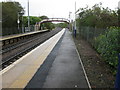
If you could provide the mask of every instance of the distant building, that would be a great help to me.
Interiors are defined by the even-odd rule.
[[[118,7],[120,10],[120,0],[118,3]]]

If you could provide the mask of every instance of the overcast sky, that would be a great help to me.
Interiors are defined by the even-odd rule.
[[[118,3],[120,0],[34,0],[29,0],[30,4],[30,16],[40,16],[45,15],[49,17],[50,18],[57,17],[64,18],[68,18],[69,16],[69,12],[72,12],[71,17],[72,18],[74,17],[75,7],[75,1],[76,1],[76,9],[82,8],[86,7],[87,4],[90,8],[91,7],[97,3],[102,2],[102,6],[104,7],[108,7],[113,10],[118,7]],[[29,15],[27,13],[27,4],[28,0],[10,0],[13,1],[17,1],[21,3],[22,7],[26,8],[25,9],[25,15]],[[1,1],[10,1],[8,0],[0,0]]]

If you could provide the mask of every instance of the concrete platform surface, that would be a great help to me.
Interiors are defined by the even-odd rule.
[[[26,55],[22,57],[12,64],[10,65],[6,68],[1,71],[0,72],[0,77],[2,77],[2,80],[0,80],[0,84],[2,84],[2,88],[25,88],[25,87],[29,82],[36,72],[40,67],[46,59],[49,54],[57,43],[64,33],[65,31],[65,29],[62,30],[58,33],[43,43],[39,46],[34,49],[30,52],[26,54]]]
[[[42,65],[38,70],[30,81],[26,86],[26,88],[90,88],[89,83],[86,76],[82,63],[77,52],[76,47],[68,29],[66,29],[66,31],[62,37],[51,52],[46,59]]]

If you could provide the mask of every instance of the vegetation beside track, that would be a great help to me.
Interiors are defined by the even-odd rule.
[[[116,27],[112,27],[107,31],[106,30],[105,34],[102,34],[98,36],[95,40],[95,42],[96,42],[94,46],[98,53],[100,53],[100,54],[108,64],[116,69],[118,64],[118,53],[120,52],[119,49],[120,51],[120,46],[118,42],[119,42],[120,37],[119,32],[120,34],[120,28]]]
[[[35,16],[29,16],[30,22],[30,30],[26,30],[25,28],[28,28],[28,16],[23,16],[25,12],[24,8],[23,8],[19,2],[13,1],[7,1],[5,2],[0,2],[0,6],[2,3],[2,36],[16,34],[23,33],[27,31],[27,32],[34,31],[35,31],[35,26],[36,22],[39,22],[44,19],[49,18],[46,16],[37,16],[39,17]],[[42,28],[43,27],[42,29],[47,29],[52,30],[54,28],[55,28],[53,23],[51,22],[47,22],[49,23],[42,24]],[[19,20],[19,25],[18,23]]]
[[[77,24],[77,34],[81,40],[81,38],[83,38],[92,45],[93,48],[102,56],[103,60],[109,64],[113,69],[110,70],[113,71],[114,75],[115,75],[117,68],[116,70],[118,63],[118,53],[120,53],[120,42],[119,44],[120,32],[119,22],[120,20],[120,9],[112,10],[107,7],[107,8],[102,7],[102,3],[98,3],[100,4],[96,4],[91,8],[88,7],[84,8],[80,8],[79,11],[80,11],[78,15],[79,15],[77,19],[76,18]]]

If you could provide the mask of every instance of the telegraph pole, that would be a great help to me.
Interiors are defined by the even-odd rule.
[[[71,13],[73,12],[69,12],[69,19],[71,22]]]
[[[29,0],[28,1],[28,29],[30,32],[30,22],[29,11]]]
[[[120,28],[120,0],[118,3],[118,25]]]
[[[75,3],[75,21],[74,32],[75,38],[76,36],[76,1]]]
[[[71,13],[73,12],[69,12],[69,19],[70,21],[69,26],[69,30],[71,30]]]
[[[76,1],[75,3],[75,31],[76,29]]]

